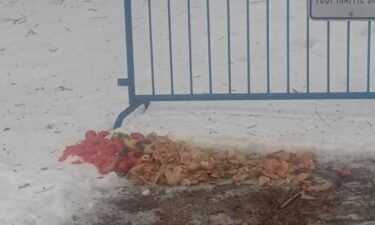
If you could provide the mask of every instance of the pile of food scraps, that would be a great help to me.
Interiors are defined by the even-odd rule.
[[[215,151],[208,149],[195,147],[183,141],[175,141],[166,136],[159,136],[153,133],[145,136],[140,133],[133,133],[129,135],[121,133],[115,133],[110,137],[109,132],[101,132],[87,131],[85,140],[75,145],[67,147],[59,160],[64,161],[70,156],[77,156],[81,158],[71,163],[80,163],[84,162],[94,164],[102,175],[113,171],[120,175],[127,175],[137,185],[181,185],[186,186],[204,183],[213,183],[225,179],[231,179],[237,184],[251,178],[256,178],[261,186],[267,185],[276,187],[286,184],[298,184],[301,188],[301,192],[296,195],[306,199],[315,199],[310,193],[331,189],[332,183],[327,181],[314,182],[313,173],[316,169],[314,154],[310,152],[290,152],[280,151],[260,157],[253,157],[237,151]]]

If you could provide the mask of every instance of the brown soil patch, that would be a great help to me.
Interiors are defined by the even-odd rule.
[[[299,197],[282,209],[281,205],[291,197],[300,191],[298,186],[284,186],[280,188],[264,187],[259,187],[256,182],[251,181],[238,185],[229,183],[225,184],[207,185],[183,188],[175,188],[158,186],[151,189],[151,196],[142,196],[140,192],[147,187],[124,188],[116,195],[102,200],[95,212],[95,220],[90,224],[101,225],[138,225],[142,224],[163,225],[245,225],[367,225],[375,224],[375,172],[367,169],[365,165],[374,167],[370,161],[365,161],[362,168],[352,169],[352,176],[342,178],[332,169],[332,164],[319,165],[317,172],[319,178],[331,180],[335,184],[330,191],[315,193],[316,200],[304,200]]]

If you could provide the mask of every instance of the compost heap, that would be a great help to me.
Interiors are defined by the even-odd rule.
[[[260,185],[280,186],[284,184],[297,184],[301,186],[303,197],[312,200],[313,196],[307,195],[306,192],[322,191],[330,189],[332,185],[329,181],[313,182],[312,174],[316,168],[314,156],[311,152],[290,152],[280,151],[260,157],[247,155],[238,151],[214,151],[209,149],[194,147],[182,141],[175,141],[166,136],[159,136],[153,133],[145,136],[140,133],[133,133],[129,135],[121,133],[115,133],[109,138],[110,134],[105,131],[100,132],[88,131],[85,140],[75,145],[66,148],[59,161],[63,161],[73,156],[77,157],[70,163],[77,164],[84,162],[94,164],[102,175],[111,172],[115,172],[119,175],[127,175],[136,185],[182,185],[186,186],[204,183],[214,183],[223,179],[232,179],[234,183],[238,184],[250,178],[257,178]]]

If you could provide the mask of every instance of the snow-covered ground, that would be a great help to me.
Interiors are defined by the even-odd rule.
[[[80,139],[86,130],[91,128],[100,129],[110,129],[117,114],[127,104],[126,91],[116,87],[116,79],[124,73],[123,30],[123,13],[121,1],[30,1],[26,0],[18,1],[0,1],[0,50],[0,143],[1,147],[0,160],[0,223],[5,225],[62,224],[68,219],[76,206],[89,207],[88,202],[80,201],[88,195],[91,185],[86,182],[98,175],[93,168],[88,169],[76,168],[57,163],[57,159],[65,145],[74,143]]]
[[[110,130],[117,115],[127,104],[127,90],[116,86],[116,79],[125,74],[123,3],[119,0],[106,1],[102,0],[0,0],[0,225],[51,225],[72,224],[72,216],[93,206],[93,199],[116,186],[127,184],[126,180],[110,176],[104,179],[97,179],[98,174],[92,166],[81,165],[77,166],[56,162],[64,147],[80,140],[87,129]],[[368,100],[352,101],[280,101],[173,103],[152,103],[147,112],[143,113],[141,109],[125,120],[123,131],[156,132],[160,134],[167,134],[199,144],[223,147],[234,147],[250,151],[270,151],[281,148],[295,149],[306,148],[335,155],[350,155],[362,158],[374,153],[375,101]],[[304,1],[291,0],[291,62],[291,87],[298,91],[305,91],[305,25],[306,5]],[[285,90],[285,4],[281,1],[271,1],[271,58],[272,88],[276,91]],[[225,1],[214,0],[211,13],[214,21],[212,27],[214,91],[221,92],[227,89]],[[142,1],[134,1],[136,66],[138,94],[150,92],[149,54],[147,30],[146,3]],[[207,41],[200,36],[207,29],[204,22],[205,1],[192,0],[192,27],[195,87],[197,92],[207,91]],[[252,9],[251,25],[254,36],[252,40],[252,83],[256,92],[264,91],[265,71],[265,26],[265,2],[253,0],[251,5]],[[186,44],[186,5],[184,0],[172,0],[172,8],[174,45],[181,47],[175,51],[175,83],[177,94],[188,91],[188,78]],[[244,1],[232,0],[233,86],[235,92],[246,91],[245,67],[244,24]],[[161,93],[169,92],[169,78],[166,31],[158,28],[167,26],[165,2],[157,0],[161,4],[152,3],[155,11],[154,28],[154,39],[161,44],[155,46],[156,61],[157,91]],[[325,90],[325,24],[321,22],[311,22],[311,77],[312,90],[319,91]],[[364,88],[367,22],[354,22],[352,28],[352,89],[357,90]],[[346,22],[332,23],[332,90],[345,90],[345,64]],[[374,88],[375,78],[370,85]]]

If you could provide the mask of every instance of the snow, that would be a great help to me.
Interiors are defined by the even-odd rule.
[[[116,87],[116,79],[125,74],[123,7],[122,1],[88,0],[84,1],[66,0],[1,0],[0,5],[0,177],[0,224],[11,225],[49,225],[72,224],[73,216],[93,207],[95,197],[129,183],[113,174],[98,180],[98,173],[92,166],[58,163],[57,159],[64,147],[80,140],[87,129],[110,130],[117,115],[127,104],[127,89]],[[248,151],[271,151],[281,149],[308,149],[333,155],[364,157],[375,154],[373,133],[375,105],[374,100],[340,101],[276,101],[152,103],[146,113],[140,109],[127,118],[121,131],[155,132],[165,134],[197,144],[221,148],[236,148]],[[291,63],[291,88],[300,92],[305,91],[306,48],[305,43],[305,2],[298,0],[291,0]],[[225,1],[212,1],[212,29],[214,92],[228,91]],[[189,89],[186,18],[186,5],[184,0],[173,0],[172,7],[173,22],[175,85],[176,93],[188,93]],[[134,2],[134,23],[137,93],[151,93],[150,77],[148,35],[147,5],[143,0]],[[276,0],[271,7],[271,89],[277,91],[285,91],[285,5]],[[208,29],[202,21],[205,11],[205,1],[192,1],[192,25],[194,90],[198,93],[207,92],[208,83],[207,50],[207,40],[200,37]],[[251,1],[251,27],[254,31],[251,41],[252,56],[251,68],[253,92],[265,91],[265,1]],[[160,29],[167,26],[165,4],[153,4],[154,15],[155,67],[157,93],[168,93],[170,89],[167,31]],[[244,3],[238,0],[231,5],[232,21],[233,93],[246,91],[245,47],[241,43],[245,40]],[[311,91],[325,91],[325,22],[311,22]],[[365,88],[367,22],[353,22],[351,73],[354,77],[350,86],[354,91]],[[346,22],[332,22],[332,91],[345,91],[345,65]],[[370,87],[375,88],[373,78]]]
[[[123,49],[122,2],[113,0],[109,4],[105,1],[0,1],[0,27],[2,31],[0,37],[0,64],[0,150],[0,176],[2,183],[0,187],[0,224],[26,224],[69,224],[70,217],[77,207],[87,207],[87,199],[92,194],[90,190],[95,187],[92,183],[98,175],[92,166],[73,166],[57,162],[58,157],[65,146],[76,142],[83,137],[84,131],[92,128],[99,129],[110,129],[117,114],[127,102],[126,92],[116,87],[116,80],[124,71],[123,60],[124,54]],[[14,24],[4,18],[17,19],[26,18]],[[18,188],[26,183],[30,183],[30,187]]]

